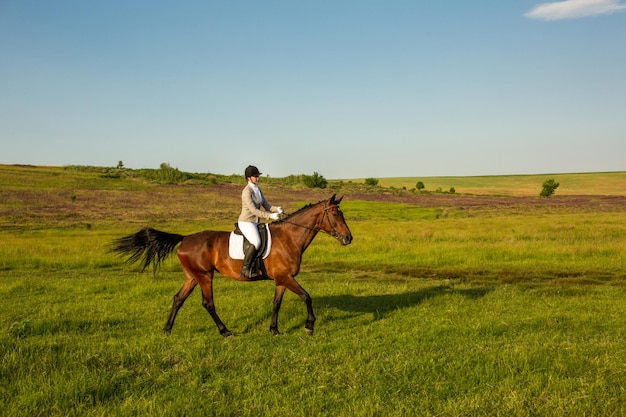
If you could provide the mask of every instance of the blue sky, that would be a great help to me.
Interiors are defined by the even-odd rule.
[[[119,160],[128,168],[158,168],[162,161],[187,172],[240,173],[251,163],[273,177],[317,172],[329,179],[409,176],[531,174],[626,170],[626,1],[599,0],[537,1],[329,1],[68,1],[0,0],[0,164],[116,166]]]

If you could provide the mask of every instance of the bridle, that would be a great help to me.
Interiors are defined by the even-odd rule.
[[[317,232],[322,232],[327,234],[337,239],[340,239],[340,234],[336,230],[333,225],[330,219],[328,211],[333,207],[327,205],[327,201],[324,201],[324,209],[322,218],[320,222],[313,227],[311,227],[286,220],[280,220],[282,222],[290,224],[310,230]],[[325,231],[321,228],[323,223],[326,218],[330,227],[330,232]],[[336,209],[339,209],[338,205]]]

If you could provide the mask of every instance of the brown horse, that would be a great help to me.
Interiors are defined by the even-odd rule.
[[[196,286],[200,285],[203,299],[202,304],[211,316],[223,336],[232,336],[232,334],[220,319],[214,305],[212,283],[215,271],[230,278],[243,281],[251,280],[240,276],[243,261],[232,259],[229,255],[229,238],[230,232],[209,230],[185,236],[163,232],[149,228],[145,228],[134,234],[121,238],[114,243],[113,250],[127,257],[130,264],[141,260],[144,269],[151,265],[157,270],[161,262],[181,243],[176,251],[187,280],[175,296],[169,317],[163,329],[166,333],[170,333],[178,311]],[[342,198],[336,200],[334,194],[330,199],[306,206],[296,212],[277,222],[269,225],[272,238],[271,251],[265,260],[265,269],[268,275],[261,275],[253,280],[268,279],[274,280],[276,284],[270,330],[275,335],[280,333],[278,329],[278,314],[285,290],[288,289],[300,297],[306,304],[308,315],[304,330],[309,334],[313,335],[315,318],[313,311],[311,297],[295,279],[299,271],[303,253],[320,230],[332,236],[343,245],[352,243],[352,236],[339,207]]]

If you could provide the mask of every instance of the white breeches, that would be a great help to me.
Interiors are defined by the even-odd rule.
[[[247,222],[238,222],[238,226],[243,234],[254,247],[258,250],[261,244],[261,240],[259,232],[257,223]]]

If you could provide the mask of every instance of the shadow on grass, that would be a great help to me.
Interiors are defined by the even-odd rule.
[[[435,287],[427,288],[422,290],[396,294],[383,294],[356,296],[351,294],[316,297],[314,299],[315,304],[325,307],[331,307],[343,311],[351,313],[369,313],[373,315],[376,320],[383,318],[386,314],[401,309],[416,306],[421,304],[425,301],[432,298],[448,294],[457,294],[470,299],[478,299],[483,297],[494,290],[492,287],[482,287],[467,289],[455,289],[446,285],[441,285]]]

